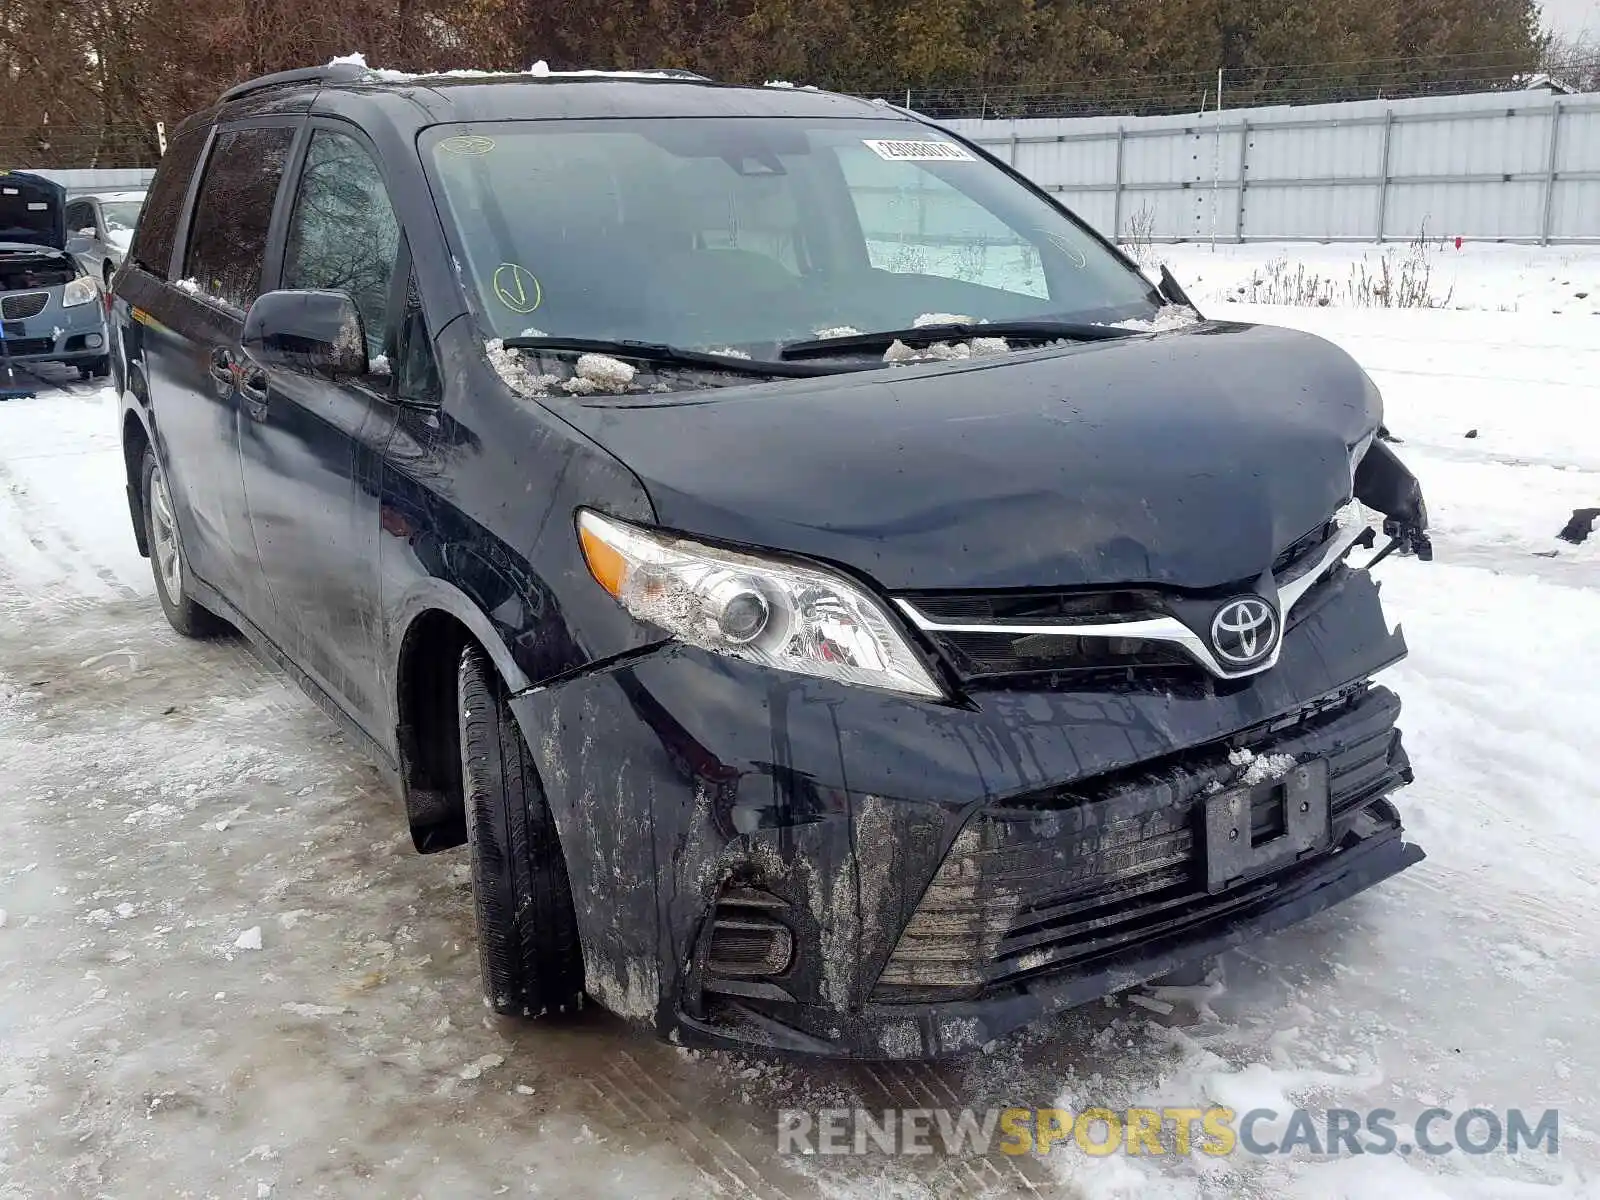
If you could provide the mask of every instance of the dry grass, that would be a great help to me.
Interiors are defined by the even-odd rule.
[[[1374,265],[1365,254],[1344,280],[1310,271],[1302,264],[1291,265],[1286,258],[1275,258],[1238,290],[1237,300],[1248,303],[1314,307],[1337,306],[1375,308],[1443,308],[1449,305],[1454,288],[1438,293],[1432,282],[1433,259],[1445,242],[1427,237],[1425,231],[1404,247],[1385,249]]]
[[[1147,205],[1130,214],[1127,224],[1127,233],[1120,241],[1121,248],[1142,267],[1150,269],[1159,269],[1160,257],[1154,247],[1155,212]]]

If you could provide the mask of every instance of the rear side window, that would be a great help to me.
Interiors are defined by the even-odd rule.
[[[205,171],[192,222],[183,275],[194,280],[202,294],[244,311],[258,294],[266,239],[275,200],[294,131],[286,126],[229,131],[218,136]]]
[[[167,278],[174,245],[174,239],[183,204],[208,131],[204,126],[189,130],[173,142],[160,162],[138,225],[138,230],[131,252],[133,260],[145,270],[163,279]]]

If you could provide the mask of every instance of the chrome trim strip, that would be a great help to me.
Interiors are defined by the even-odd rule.
[[[1175,644],[1216,677],[1235,680],[1260,673],[1276,665],[1281,652],[1288,614],[1312,587],[1343,557],[1368,528],[1363,524],[1341,530],[1329,542],[1321,556],[1290,581],[1276,587],[1280,632],[1272,654],[1260,663],[1232,672],[1217,660],[1202,637],[1174,617],[1166,616],[1116,623],[1064,625],[980,624],[946,624],[931,620],[906,599],[895,597],[895,603],[917,628],[927,633],[997,633],[1017,635],[1054,635],[1103,639],[1130,638]]]
[[[1320,578],[1342,559],[1357,540],[1366,533],[1368,527],[1363,524],[1343,529],[1332,538],[1322,556],[1302,573],[1289,582],[1277,585],[1280,611],[1285,617]]]

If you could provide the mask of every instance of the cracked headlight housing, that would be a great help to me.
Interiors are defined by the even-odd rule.
[[[944,692],[884,606],[849,579],[829,571],[725,550],[639,527],[583,510],[578,515],[578,531],[585,559],[594,578],[635,618],[660,627],[684,643],[770,668],[922,697],[943,697]]]
[[[63,307],[71,307],[87,303],[97,298],[100,293],[98,284],[91,276],[81,276],[71,280],[63,287],[61,303]]]

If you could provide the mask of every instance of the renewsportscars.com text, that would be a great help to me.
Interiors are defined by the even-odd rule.
[[[997,1109],[781,1110],[777,1118],[777,1152],[804,1155],[927,1154],[1043,1154],[1071,1146],[1095,1156],[1213,1155],[1411,1155],[1559,1153],[1559,1110],[1426,1109],[1404,1119],[1392,1109],[1251,1110],[1241,1113],[1225,1107],[1101,1108],[1010,1108]]]

